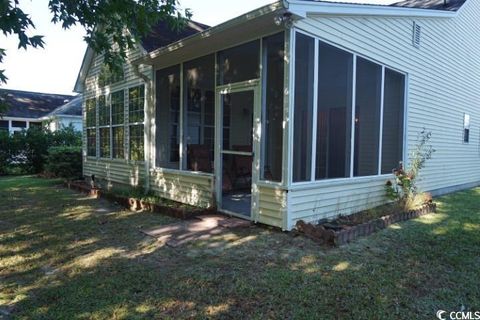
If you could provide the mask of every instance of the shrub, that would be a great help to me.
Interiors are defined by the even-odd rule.
[[[399,167],[393,170],[395,177],[395,181],[387,181],[386,186],[386,196],[391,200],[398,202],[398,204],[407,210],[413,209],[426,202],[428,202],[424,200],[432,197],[427,194],[419,192],[417,184],[418,177],[420,172],[424,167],[427,160],[431,159],[434,152],[433,146],[429,144],[432,134],[424,129],[418,134],[417,143],[410,157],[410,163],[409,167],[405,169],[402,162],[400,162]]]
[[[83,173],[82,164],[82,148],[78,146],[59,146],[55,147],[48,148],[48,155],[46,163],[46,171],[51,174],[57,177],[63,178],[69,180],[75,179],[81,177]]]
[[[0,175],[3,175],[7,174],[8,168],[8,164],[10,163],[11,155],[11,138],[8,133],[7,131],[0,130]]]
[[[82,143],[81,132],[75,131],[73,125],[59,130],[52,133],[45,128],[41,128],[33,127],[13,135],[2,135],[0,138],[0,146],[2,150],[0,152],[0,174],[5,174],[12,172],[11,167],[16,167],[15,172],[20,172],[30,174],[43,173],[47,159],[49,154],[48,150],[52,147],[71,146],[81,147]]]

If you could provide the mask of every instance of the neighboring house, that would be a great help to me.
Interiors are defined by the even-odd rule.
[[[82,131],[82,104],[83,100],[81,95],[76,97],[75,97],[69,102],[57,108],[45,116],[41,118],[44,124],[48,127],[51,132],[56,131],[63,128],[71,126],[77,131]]]
[[[0,130],[5,130],[10,133],[14,133],[20,131],[25,130],[33,126],[41,126],[47,120],[53,119],[49,114],[55,114],[55,120],[67,125],[71,122],[81,131],[81,99],[68,95],[51,94],[4,89],[0,89],[0,101],[7,105],[7,110],[0,119]],[[63,105],[76,101],[77,108],[67,107],[68,113],[63,112]],[[75,109],[74,115],[71,110]]]
[[[106,180],[110,184],[139,185],[163,197],[203,207],[217,206],[220,211],[289,230],[300,220],[313,221],[341,214],[350,214],[385,202],[385,184],[400,161],[408,162],[408,154],[415,148],[417,135],[424,128],[432,133],[432,144],[437,151],[422,172],[420,183],[423,190],[439,194],[478,185],[480,181],[480,59],[480,1],[450,0],[404,1],[391,6],[364,5],[300,0],[286,0],[266,6],[212,28],[192,23],[182,35],[162,29],[129,53],[123,74],[106,82],[102,57],[88,49],[75,89],[84,95],[84,174]]]

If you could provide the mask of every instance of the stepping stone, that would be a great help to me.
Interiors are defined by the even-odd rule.
[[[139,231],[149,236],[156,238],[171,247],[175,248],[189,242],[203,240],[207,240],[211,237],[225,232],[225,229],[242,228],[248,227],[252,224],[250,221],[219,215],[208,215],[204,216],[200,216],[195,219],[176,223],[164,226],[165,225]]]
[[[251,226],[251,221],[237,218],[228,218],[230,219],[223,220],[219,222],[219,225],[224,228],[230,229],[241,228],[247,228]]]

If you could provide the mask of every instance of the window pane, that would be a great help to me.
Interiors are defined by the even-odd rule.
[[[125,109],[124,102],[124,92],[123,90],[121,91],[115,92],[111,94],[111,98],[112,118],[112,125],[124,124],[124,113]]]
[[[266,78],[265,99],[264,132],[261,137],[264,139],[262,151],[264,154],[262,158],[264,162],[262,164],[263,168],[262,173],[262,179],[267,180],[280,182],[282,179],[282,159],[283,137],[283,114],[284,92],[284,61],[285,53],[284,32],[278,34],[264,39],[264,47],[266,60],[264,64]]]
[[[113,127],[112,130],[112,157],[115,159],[122,159],[125,157],[124,150],[124,127]]]
[[[90,99],[86,100],[86,126],[89,127],[95,127],[96,125],[96,100],[92,98],[93,99]]]
[[[98,101],[99,117],[99,126],[106,126],[110,125],[110,107],[106,102],[106,97],[104,96],[100,96]]]
[[[144,114],[145,92],[144,85],[143,85],[132,88],[129,89],[129,123],[139,123],[144,121]]]
[[[110,128],[101,128],[99,129],[100,139],[100,157],[103,158],[110,158]]]
[[[218,63],[220,70],[218,84],[225,84],[238,82],[255,79],[259,78],[259,66],[260,44],[259,39],[233,48],[227,49],[218,53]]]
[[[356,84],[355,134],[354,155],[354,176],[378,175],[380,117],[381,101],[382,71],[382,67],[379,65],[364,59],[358,57],[357,61]]]
[[[27,125],[25,121],[12,121],[12,125],[10,125],[14,128],[26,128]]]
[[[130,160],[137,161],[144,161],[144,126],[143,124],[141,125],[136,125],[130,126]]]
[[[179,169],[179,131],[180,109],[180,67],[176,66],[171,68],[160,70],[156,72],[156,115],[155,119],[156,123],[156,167]]]
[[[319,48],[318,107],[317,128],[316,173],[316,180],[323,179],[350,177],[351,132],[352,104],[353,55],[347,52],[320,41]]]
[[[31,122],[30,121],[29,128],[33,128],[40,129],[42,128],[42,123],[40,122]]]
[[[382,174],[392,173],[392,170],[397,167],[399,162],[403,159],[404,112],[405,80],[405,76],[392,70],[386,69],[385,74],[384,105],[383,123],[382,160]]]
[[[214,123],[215,107],[214,102],[215,80],[215,55],[210,55],[184,64],[185,93],[184,108],[186,130],[184,134],[185,139],[187,159],[186,164],[187,170],[200,171],[213,173],[214,146]]]
[[[0,120],[0,130],[4,130],[8,131],[9,127],[9,121],[5,120]]]
[[[87,155],[89,156],[96,157],[96,129],[87,129]]]
[[[315,39],[302,34],[297,33],[296,38],[295,79],[294,132],[293,177],[293,182],[311,181],[312,136],[313,102],[314,87],[313,89],[314,77],[314,53]]]

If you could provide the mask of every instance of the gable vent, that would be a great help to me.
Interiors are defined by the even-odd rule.
[[[420,48],[421,40],[421,26],[415,22],[413,24],[413,46],[417,48]]]

